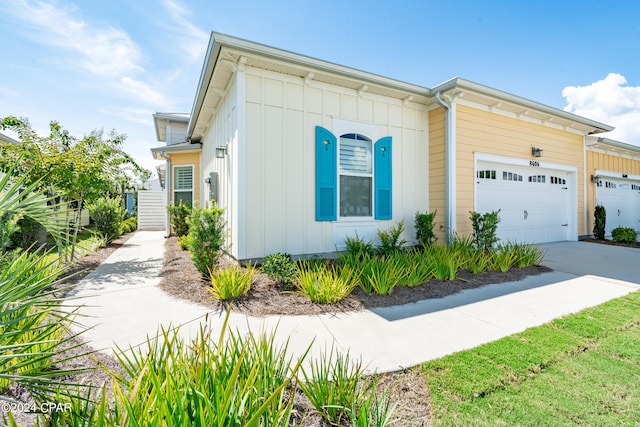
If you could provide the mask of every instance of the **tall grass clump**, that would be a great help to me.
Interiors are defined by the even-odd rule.
[[[434,263],[432,258],[428,249],[423,249],[406,253],[407,263],[403,284],[409,287],[413,287],[421,285],[427,282],[434,277]]]
[[[340,301],[350,294],[358,283],[358,272],[346,266],[339,268],[328,266],[322,262],[304,261],[298,265],[295,285],[297,292],[307,297],[313,302],[324,304],[325,303],[335,303]]]
[[[522,268],[540,264],[544,257],[544,252],[540,246],[528,244],[511,243],[506,246],[514,253],[514,261],[513,265],[519,268]]]
[[[433,260],[434,277],[439,280],[453,280],[457,278],[458,272],[463,263],[463,260],[459,253],[449,247],[443,246],[431,246],[429,253]]]
[[[398,284],[403,283],[407,274],[407,268],[406,257],[401,253],[392,253],[385,257],[370,256],[364,257],[361,261],[360,287],[364,292],[369,294],[374,293],[382,295],[389,295]]]
[[[189,231],[190,245],[189,250],[194,264],[204,277],[208,280],[210,270],[214,268],[218,259],[222,252],[224,243],[226,236],[226,222],[223,216],[224,210],[214,205],[209,208],[193,208],[189,223]]]
[[[148,341],[148,348],[121,352],[117,356],[125,372],[123,376],[117,376],[113,388],[115,402],[114,411],[104,414],[109,420],[102,425],[223,426],[285,426],[290,425],[294,396],[291,392],[300,362],[293,364],[287,353],[287,346],[276,346],[274,334],[242,335],[228,331],[228,313],[217,342],[210,330],[203,327],[193,342],[186,342],[180,338],[178,331],[163,331],[157,339]]]
[[[492,260],[491,269],[501,272],[506,272],[513,266],[516,261],[517,257],[516,253],[511,245],[500,245],[496,250],[492,252],[491,256]]]
[[[317,359],[310,361],[309,368],[300,368],[305,381],[300,381],[299,386],[311,403],[328,422],[333,425],[344,425],[348,422],[351,426],[386,426],[391,422],[394,409],[384,396],[380,397],[376,394],[374,381],[363,381],[364,371],[361,361],[352,359],[347,351],[346,355],[337,352],[332,348],[329,354],[324,353]]]
[[[237,264],[233,264],[226,268],[218,270],[209,270],[210,284],[209,291],[211,295],[212,299],[226,301],[244,295],[249,291],[257,273],[257,269],[249,264],[244,269]]]

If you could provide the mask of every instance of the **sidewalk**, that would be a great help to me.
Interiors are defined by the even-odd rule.
[[[332,346],[361,358],[370,371],[393,371],[498,339],[551,320],[638,290],[640,286],[629,282],[590,275],[580,276],[566,272],[554,271],[520,281],[469,290],[445,298],[430,300],[389,308],[380,308],[358,312],[304,316],[269,316],[260,318],[232,312],[230,320],[231,328],[242,333],[276,330],[276,339],[282,343],[289,339],[289,350],[294,355],[301,355],[313,341],[312,356]],[[109,351],[116,346],[125,349],[145,343],[147,338],[154,336],[161,326],[180,326],[180,333],[186,337],[194,337],[203,321],[208,323],[217,338],[226,313],[211,311],[202,306],[178,300],[164,293],[159,287],[164,247],[163,231],[139,231],[76,287],[71,304],[82,304],[80,322],[92,327],[82,335],[94,348]]]

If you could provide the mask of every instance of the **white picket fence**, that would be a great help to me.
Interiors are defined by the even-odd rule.
[[[138,211],[137,215],[138,221],[138,230],[165,230],[166,226],[166,195],[164,191],[160,191],[140,190],[138,193]]]

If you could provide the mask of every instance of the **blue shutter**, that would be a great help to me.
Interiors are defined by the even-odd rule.
[[[374,218],[377,220],[388,220],[392,219],[392,137],[388,136],[381,139],[376,142],[374,146],[374,174],[375,208]]]
[[[335,221],[337,217],[337,138],[328,130],[320,126],[316,126],[316,213],[316,221]]]

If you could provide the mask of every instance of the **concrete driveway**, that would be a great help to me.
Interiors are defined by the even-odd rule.
[[[585,242],[555,242],[541,245],[545,251],[545,259],[542,264],[551,268],[556,271],[567,273],[576,276],[592,275],[614,279],[640,284],[640,249]]]

